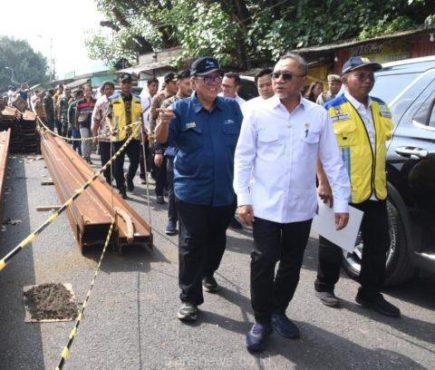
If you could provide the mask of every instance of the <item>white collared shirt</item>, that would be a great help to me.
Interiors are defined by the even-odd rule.
[[[251,107],[255,107],[258,104],[260,104],[266,100],[268,100],[261,97],[262,96],[258,96],[246,101],[245,102],[241,108],[244,115],[247,114],[247,110],[251,108]]]
[[[344,94],[346,98],[352,105],[357,111],[361,117],[366,128],[368,133],[371,145],[373,150],[375,150],[375,130],[371,113],[371,107],[372,101],[370,97],[368,97],[368,107],[366,108],[364,104],[358,101],[346,90]]]
[[[239,106],[242,110],[243,111],[242,107],[243,107],[246,102],[246,101],[237,94],[236,95],[235,97],[227,97],[227,98],[231,99],[235,99]],[[222,97],[225,97],[225,96],[222,91],[221,93],[217,94]]]
[[[364,104],[356,100],[346,89],[344,94],[346,98],[358,112],[366,128],[368,134],[372,149],[375,153],[376,149],[375,129],[372,117],[371,109],[372,99],[368,96],[368,107],[366,108]],[[376,201],[378,200],[373,192],[370,199]]]
[[[329,117],[324,108],[301,97],[301,102],[290,114],[276,96],[262,102],[248,110],[243,122],[235,154],[234,188],[238,198],[238,205],[252,205],[256,217],[279,223],[297,222],[312,219],[317,211],[316,170],[317,159],[319,156],[333,190],[335,212],[348,212],[348,203],[350,196],[350,189],[348,176],[341,159],[339,150]]]

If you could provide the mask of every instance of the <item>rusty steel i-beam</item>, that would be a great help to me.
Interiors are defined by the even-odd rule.
[[[0,132],[0,213],[1,211],[1,207],[3,203],[3,195],[4,187],[6,176],[7,165],[9,150],[11,132],[10,128],[9,130]]]
[[[152,234],[150,226],[145,222],[133,208],[116,193],[112,189],[108,184],[97,178],[74,202],[68,209],[67,214],[75,237],[83,252],[84,248],[91,245],[103,244],[112,220],[116,217],[115,231],[113,239],[120,250],[127,245],[142,244],[152,247]],[[53,180],[59,197],[63,203],[67,200],[87,181],[93,176],[93,171],[85,161],[63,140],[46,132],[41,134],[41,149],[49,171]]]

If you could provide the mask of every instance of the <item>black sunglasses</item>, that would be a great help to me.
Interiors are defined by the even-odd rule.
[[[284,72],[278,71],[272,73],[272,79],[276,80],[280,78],[282,75],[282,79],[285,81],[290,81],[294,78],[292,77],[303,77],[306,75],[298,75],[294,74],[291,72]]]

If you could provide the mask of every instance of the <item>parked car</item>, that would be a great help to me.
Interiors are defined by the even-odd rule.
[[[409,279],[417,268],[435,273],[435,56],[430,57],[411,59],[384,64],[382,69],[376,73],[376,83],[371,95],[381,98],[389,104],[395,124],[393,136],[388,145],[387,164],[389,231],[391,240],[388,254],[385,286],[400,284]],[[359,237],[354,253],[345,253],[344,268],[351,277],[358,278],[363,245]]]

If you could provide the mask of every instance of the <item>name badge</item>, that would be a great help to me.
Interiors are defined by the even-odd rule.
[[[333,116],[332,115],[331,119],[333,122],[340,121],[349,120],[350,118],[349,114],[341,114]]]
[[[185,126],[187,130],[188,129],[195,128],[196,127],[196,123],[195,122],[191,122],[189,124],[188,122]]]

